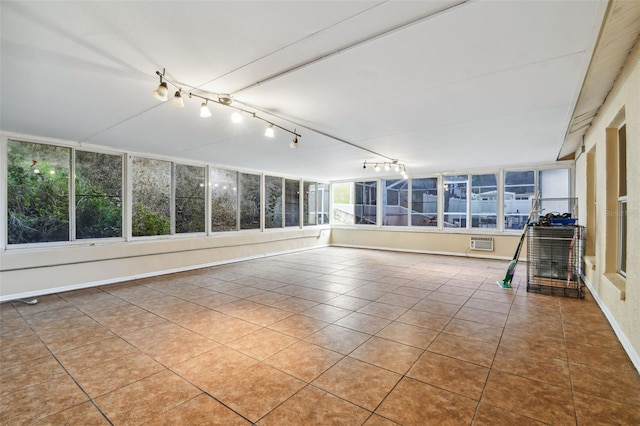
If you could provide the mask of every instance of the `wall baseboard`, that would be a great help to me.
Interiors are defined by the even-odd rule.
[[[454,252],[439,251],[397,248],[370,246],[343,244],[331,243],[331,247],[338,247],[362,249],[376,250],[387,251],[402,252],[424,254],[443,255],[448,256],[465,257],[495,260],[507,260],[509,261],[513,258],[505,256],[499,256],[483,254],[477,254]],[[521,259],[522,262],[526,262],[526,259]]]
[[[631,361],[640,374],[640,356],[617,323],[615,319],[607,307],[602,301],[590,282],[583,276],[582,277],[585,284],[589,289],[591,294],[609,322]]]

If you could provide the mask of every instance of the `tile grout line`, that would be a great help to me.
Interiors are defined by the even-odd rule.
[[[40,342],[44,345],[51,356],[67,375],[87,398],[88,400],[111,426],[115,425],[114,424],[90,396],[87,392],[77,381],[75,377],[71,374],[41,337],[39,333],[36,332],[19,310],[18,311],[19,314],[31,330],[37,337]],[[86,401],[71,407],[67,407],[62,410],[39,419],[38,420],[46,419],[46,418],[83,404],[88,401]],[[88,317],[95,321],[95,320],[82,311],[79,310],[83,315]],[[78,309],[74,303],[73,305],[74,308]],[[62,298],[68,303],[69,303],[66,299]]]

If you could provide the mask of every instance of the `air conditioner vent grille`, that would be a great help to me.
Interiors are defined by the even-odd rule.
[[[493,243],[494,242],[493,237],[471,237],[470,244],[470,249],[475,250],[492,251],[494,250]]]

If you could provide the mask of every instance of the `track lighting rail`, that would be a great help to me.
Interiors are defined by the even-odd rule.
[[[269,137],[273,137],[273,129],[277,128],[293,135],[294,138],[290,145],[293,149],[298,147],[298,138],[303,137],[295,129],[291,130],[260,116],[255,112],[238,106],[232,105],[233,100],[230,95],[226,94],[211,93],[207,96],[199,93],[189,92],[188,98],[198,98],[204,101],[201,106],[201,117],[210,117],[211,114],[207,106],[209,102],[215,103],[232,109],[239,113],[243,113],[264,122],[268,125],[267,132],[264,134]],[[161,72],[156,70],[156,74],[160,79],[160,84],[152,93],[155,98],[163,102],[168,100],[168,83],[177,89],[174,96],[173,105],[177,107],[183,107],[184,105],[182,98],[182,87],[165,77],[165,69]]]
[[[209,92],[195,93],[191,91],[187,94],[189,98],[198,98],[202,100],[200,116],[206,118],[212,115],[208,107],[209,102],[215,103],[232,109],[236,112],[232,115],[232,119],[235,123],[241,121],[243,113],[261,121],[265,122],[268,126],[265,132],[265,136],[270,138],[274,137],[274,127],[295,136],[289,146],[294,149],[298,147],[298,138],[303,136],[296,129],[292,130],[275,123],[257,114],[257,112],[237,105],[238,104],[244,105],[250,108],[269,114],[258,107],[238,101],[234,104],[230,94],[226,94]],[[364,161],[363,168],[366,169],[367,165],[372,165],[377,172],[382,165],[387,171],[392,168],[403,176],[407,180],[406,167],[399,160],[387,156],[316,129],[313,129],[299,123],[292,122],[291,120],[284,120],[293,124],[297,124],[302,127],[338,141],[383,158],[387,158],[390,161],[378,162],[370,162]],[[182,96],[183,88],[166,77],[164,68],[161,72],[156,70],[156,74],[160,80],[160,84],[152,93],[155,98],[161,101],[167,101],[169,92],[168,83],[177,89],[172,104],[177,107],[184,107]]]

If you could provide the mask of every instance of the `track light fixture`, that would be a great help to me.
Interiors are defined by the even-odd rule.
[[[265,135],[266,137],[273,138],[274,136],[274,129],[272,124],[270,124],[265,130],[264,136]]]
[[[371,162],[363,161],[363,169],[367,169],[367,165],[373,166],[375,171],[379,172],[383,167],[385,171],[389,171],[393,168],[395,172],[399,173],[404,179],[408,179],[408,176],[406,172],[406,166],[398,160],[394,160],[386,162]]]
[[[293,135],[294,139],[290,144],[290,148],[297,148],[298,144],[298,138],[302,136],[295,130],[288,129],[259,116],[255,112],[233,105],[233,100],[230,94],[222,94],[203,92],[204,94],[189,92],[188,94],[189,98],[195,97],[201,99],[200,116],[204,118],[212,117],[212,114],[208,106],[208,102],[216,103],[220,105],[234,109],[231,119],[234,123],[238,123],[242,121],[243,117],[243,113],[257,119],[265,122],[268,126],[265,132],[265,136],[272,138],[275,136],[275,127]],[[172,104],[177,107],[184,107],[184,101],[182,95],[182,88],[165,77],[165,69],[161,72],[156,70],[156,74],[160,79],[160,84],[152,93],[155,98],[161,101],[168,101],[168,83],[177,88]],[[211,96],[204,96],[206,94]]]
[[[172,102],[172,105],[176,107],[183,108],[184,108],[184,102],[181,95],[181,90],[179,90],[175,92],[174,98]]]
[[[212,114],[207,105],[208,102],[206,100],[202,102],[200,110],[200,117],[206,118],[211,117]]]
[[[152,91],[152,95],[158,100],[163,102],[168,100],[168,88],[167,84],[163,79],[164,73],[164,69],[162,73],[161,74],[158,70],[155,74],[159,75],[160,81],[160,83],[158,87]]]

